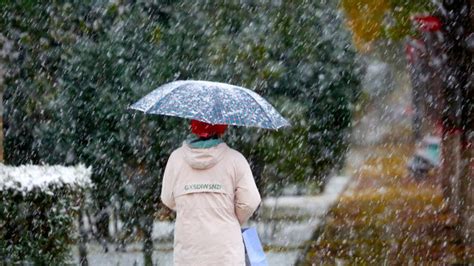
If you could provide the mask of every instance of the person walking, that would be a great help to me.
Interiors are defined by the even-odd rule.
[[[227,125],[213,125],[192,119],[191,124],[191,130],[193,137],[185,141],[181,147],[172,152],[169,158],[164,172],[161,195],[162,203],[177,213],[175,226],[174,245],[174,265],[204,265],[208,266],[217,265],[245,265],[245,251],[240,227],[250,218],[261,202],[261,198],[255,183],[249,164],[242,154],[226,145],[221,138],[227,129]]]

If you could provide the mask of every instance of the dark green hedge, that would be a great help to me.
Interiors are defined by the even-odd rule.
[[[67,186],[58,188],[52,186],[47,190],[34,189],[28,192],[22,192],[12,189],[0,191],[1,198],[0,203],[0,265],[22,264],[45,265],[64,265],[71,261],[70,249],[75,237],[74,222],[81,200],[82,191]]]

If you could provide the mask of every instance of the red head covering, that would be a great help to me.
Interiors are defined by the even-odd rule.
[[[214,125],[203,122],[196,120],[191,120],[191,132],[201,138],[209,138],[215,136],[219,136],[223,135],[228,127],[227,125]]]

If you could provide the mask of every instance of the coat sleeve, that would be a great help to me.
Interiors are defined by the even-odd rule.
[[[175,206],[175,201],[173,193],[175,180],[176,178],[174,174],[173,163],[173,158],[174,158],[173,154],[171,154],[168,160],[163,176],[162,186],[161,193],[161,200],[165,206],[166,205],[169,209],[175,210],[176,204]]]
[[[236,178],[235,197],[234,201],[235,207],[235,212],[240,224],[243,225],[247,221],[257,208],[261,201],[260,195],[254,180],[254,178],[249,165],[246,159],[242,156],[236,164]]]

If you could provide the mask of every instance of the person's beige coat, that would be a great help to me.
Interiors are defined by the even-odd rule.
[[[192,149],[185,142],[183,146],[174,151],[170,156],[164,173],[161,196],[162,203],[177,212],[175,227],[174,246],[174,262],[175,266],[186,265],[245,265],[245,258],[244,247],[241,232],[241,225],[246,222],[256,209],[261,201],[249,164],[242,154],[230,148],[224,143],[208,149]]]

